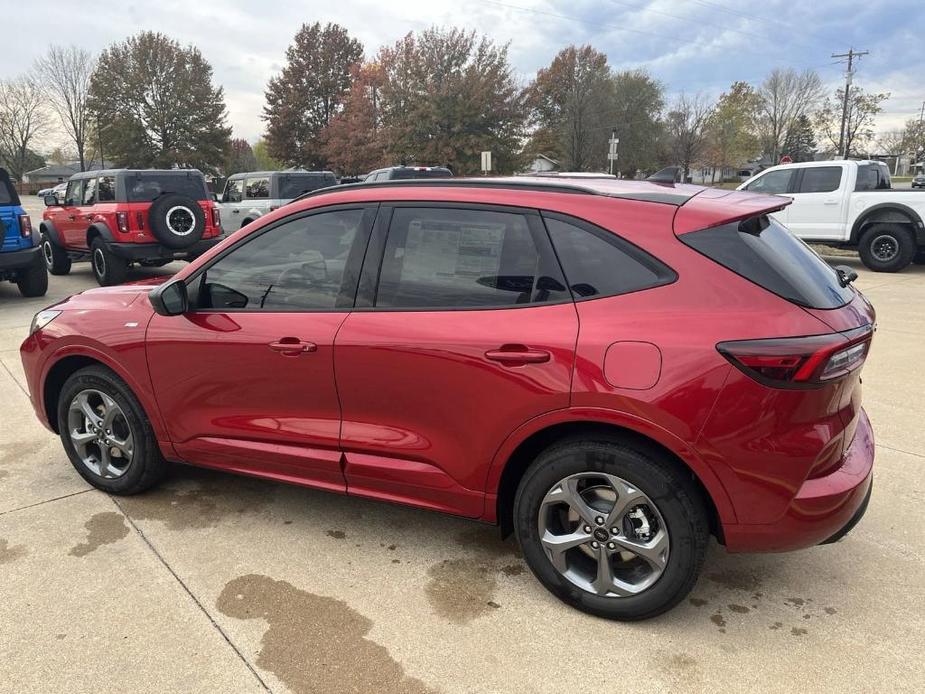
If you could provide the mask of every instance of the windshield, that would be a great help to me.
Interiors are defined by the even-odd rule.
[[[209,200],[203,176],[199,172],[184,173],[147,173],[134,175],[129,173],[126,177],[126,193],[128,202],[150,202],[165,193],[174,193],[184,195],[196,200]]]
[[[791,302],[810,308],[823,309],[837,308],[851,301],[854,295],[850,287],[842,285],[836,271],[808,246],[789,232],[784,226],[766,215],[740,222],[736,222],[681,235],[682,242],[739,275]]]

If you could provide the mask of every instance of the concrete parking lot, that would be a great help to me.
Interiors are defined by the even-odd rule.
[[[533,579],[513,544],[500,542],[493,528],[447,516],[179,466],[161,488],[134,498],[114,498],[89,488],[73,470],[56,437],[38,425],[29,402],[17,349],[35,311],[64,296],[95,285],[89,266],[79,263],[68,278],[52,277],[47,298],[25,301],[11,284],[0,284],[0,666],[0,690],[14,692],[517,692],[838,691],[842,692],[921,691],[925,683],[925,525],[922,520],[925,484],[925,265],[892,275],[869,273],[855,259],[837,259],[857,269],[862,288],[878,310],[879,328],[864,374],[865,402],[878,438],[873,500],[865,520],[841,543],[782,555],[729,555],[713,544],[701,579],[687,601],[657,620],[628,625],[595,619],[560,604]]]

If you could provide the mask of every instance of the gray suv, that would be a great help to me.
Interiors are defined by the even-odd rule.
[[[911,188],[925,188],[925,172],[920,172],[914,176],[911,183]]]
[[[235,231],[247,224],[287,203],[304,193],[338,184],[335,175],[329,171],[265,171],[234,174],[228,178],[225,188],[220,200],[222,228],[226,234]]]

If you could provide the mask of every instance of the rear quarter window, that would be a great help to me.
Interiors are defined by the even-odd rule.
[[[293,199],[305,193],[313,191],[322,188],[336,185],[336,178],[331,174],[322,175],[299,176],[287,176],[281,177],[278,183],[279,190],[278,194],[280,199]]]
[[[126,194],[129,202],[149,202],[166,193],[172,193],[184,195],[196,200],[209,200],[204,179],[201,174],[197,175],[173,174],[147,174],[135,175],[129,174],[126,179]]]
[[[13,201],[14,200],[11,189],[4,183],[0,183],[0,205],[9,205],[14,204]]]
[[[802,306],[819,309],[831,309],[840,307],[852,300],[854,294],[852,288],[841,286],[837,272],[803,242],[791,234],[784,226],[766,215],[680,235],[680,240],[689,247],[748,280],[785,299]]]

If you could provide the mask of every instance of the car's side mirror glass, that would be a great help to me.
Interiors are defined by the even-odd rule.
[[[220,199],[218,194],[213,192],[209,195],[211,195],[211,200],[216,203],[220,202]]]
[[[149,298],[156,313],[165,316],[174,316],[184,314],[188,309],[188,296],[186,283],[181,280],[173,280],[158,287],[150,293]]]
[[[54,206],[59,205],[59,202],[57,196],[53,194],[49,194],[44,196],[44,204],[47,206]]]

